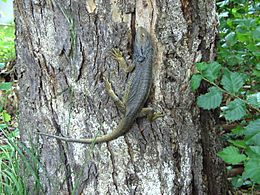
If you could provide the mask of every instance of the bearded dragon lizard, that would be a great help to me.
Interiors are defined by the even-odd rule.
[[[137,117],[142,116],[148,115],[149,119],[153,120],[161,116],[161,114],[154,113],[152,108],[143,108],[144,105],[148,97],[152,82],[152,77],[153,61],[154,53],[153,46],[150,34],[142,27],[138,27],[136,33],[134,45],[133,62],[133,66],[127,66],[122,55],[119,50],[114,50],[112,54],[113,54],[114,58],[118,60],[119,64],[121,64],[126,71],[131,71],[133,68],[132,76],[128,87],[126,93],[124,102],[119,99],[116,95],[112,89],[111,85],[108,80],[104,79],[105,83],[105,87],[108,93],[122,112],[124,112],[124,116],[119,123],[119,124],[111,133],[93,138],[89,138],[75,139],[67,137],[52,135],[40,132],[38,134],[51,137],[68,142],[73,142],[89,144],[94,143],[96,144],[111,141],[127,133],[130,129],[134,122]]]

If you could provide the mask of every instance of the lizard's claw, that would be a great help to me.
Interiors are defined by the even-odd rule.
[[[148,120],[152,122],[154,121],[158,118],[162,117],[165,115],[161,112],[156,112],[148,116]]]
[[[112,49],[110,53],[113,59],[117,61],[119,65],[119,67],[123,69],[126,73],[132,72],[134,70],[135,66],[133,65],[128,65],[124,58],[122,52],[117,48],[113,48],[115,49]]]
[[[105,77],[103,77],[103,78],[105,85],[106,90],[109,91],[112,89],[112,86],[108,79]]]
[[[110,51],[112,52],[110,52],[113,58],[114,59],[118,61],[120,61],[124,60],[122,52],[117,48],[115,48]]]

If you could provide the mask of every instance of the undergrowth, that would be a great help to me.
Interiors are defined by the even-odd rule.
[[[218,50],[217,61],[196,63],[196,71],[191,80],[191,86],[194,91],[198,89],[202,81],[208,83],[209,87],[207,93],[200,95],[197,99],[197,105],[203,109],[209,110],[212,109],[220,109],[220,117],[226,121],[221,130],[226,134],[222,137],[226,142],[226,147],[218,153],[218,156],[227,163],[227,168],[230,175],[233,188],[245,188],[253,192],[260,189],[260,120],[259,116],[260,112],[260,81],[260,5],[259,1],[233,0],[222,0],[217,2],[220,22],[220,40],[218,44]]]

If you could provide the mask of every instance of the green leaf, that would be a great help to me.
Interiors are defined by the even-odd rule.
[[[257,63],[256,65],[256,69],[259,70],[260,70],[260,63]]]
[[[260,133],[256,134],[246,141],[247,146],[248,145],[251,145],[260,146]]]
[[[259,48],[254,44],[249,44],[245,47],[250,51],[253,52],[257,52]]]
[[[244,151],[245,153],[248,157],[248,159],[256,158],[260,158],[260,155],[255,152],[257,152],[257,148],[251,148],[254,147],[260,147],[258,146],[248,146]]]
[[[197,99],[197,105],[202,108],[205,109],[209,110],[210,109],[214,109],[220,106],[222,99],[222,92],[216,87],[210,87],[209,90],[209,92],[203,95],[200,95]]]
[[[196,63],[196,69],[200,72],[207,69],[207,63],[205,62],[199,62],[201,63]]]
[[[240,136],[241,134],[241,136],[244,135],[244,128],[242,126],[238,125],[236,127],[231,130],[231,134]]]
[[[238,99],[234,99],[236,100],[229,102],[226,106],[222,107],[221,106],[222,114],[226,120],[231,121],[239,120],[243,118],[246,114],[245,105],[245,103]]]
[[[255,159],[250,159],[249,161],[244,164],[244,171],[242,175],[242,176],[244,179],[248,179],[248,178],[252,180],[252,181],[258,183],[256,184],[260,184],[260,158],[253,158]]]
[[[260,39],[260,25],[257,29],[256,27],[256,30],[252,32],[252,37],[255,39]]]
[[[207,62],[196,63],[196,68],[202,75],[203,76],[207,79],[211,81],[215,81],[213,80],[217,79],[219,73],[221,68],[221,65],[217,62],[205,63]]]
[[[228,141],[234,145],[234,146],[245,149],[247,146],[244,140],[230,140]]]
[[[255,154],[259,155],[260,158],[260,146],[249,146],[249,147]]]
[[[224,89],[231,93],[235,93],[239,91],[240,89],[244,84],[244,79],[241,73],[236,72],[232,72],[227,69],[225,69],[224,74],[221,80],[221,84],[223,85]]]
[[[248,32],[248,30],[246,26],[244,25],[237,25],[236,28],[236,33],[238,33],[243,34]]]
[[[0,130],[2,130],[8,127],[6,124],[0,124]]]
[[[230,33],[226,35],[225,40],[226,40],[226,44],[231,47],[232,46],[236,44],[237,43],[236,34],[234,32],[230,32]]]
[[[219,1],[216,3],[219,7],[223,7],[229,4],[229,1],[223,0],[224,1]]]
[[[220,153],[219,151],[217,155],[225,162],[233,165],[234,165],[239,163],[245,160],[246,160],[246,156],[244,154],[240,154],[239,149],[233,146],[231,146],[224,148]]]
[[[236,188],[238,188],[242,186],[244,182],[244,180],[240,177],[242,176],[236,176],[238,177],[233,177],[231,180],[232,185]]]
[[[197,90],[200,85],[202,78],[203,77],[199,74],[196,74],[192,76],[191,81],[191,87],[192,91],[193,91]]]
[[[244,135],[246,135],[248,137],[252,136],[258,133],[260,133],[260,119],[256,119],[258,120],[252,121],[245,127]]]
[[[11,115],[9,114],[5,111],[4,111],[1,113],[3,121],[7,123],[8,122],[11,120]]]
[[[229,16],[229,12],[221,12],[223,13],[219,13],[218,16],[220,18],[225,18]]]
[[[13,82],[2,82],[4,83],[0,83],[0,90],[8,90],[12,88],[12,86]]]
[[[249,104],[256,108],[260,108],[260,92],[250,95],[247,96],[247,100]]]
[[[220,72],[221,66],[218,62],[211,62],[213,63],[209,63],[207,66],[206,70],[202,71],[202,75],[208,79],[208,80],[213,81],[216,79],[217,79],[219,72]]]
[[[253,70],[253,75],[255,75],[255,76],[260,78],[260,71],[256,70]]]

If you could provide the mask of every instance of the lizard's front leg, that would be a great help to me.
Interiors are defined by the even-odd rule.
[[[112,48],[111,54],[113,58],[114,59],[118,61],[119,67],[123,69],[126,73],[132,72],[134,70],[135,66],[132,64],[128,65],[122,54],[122,53],[119,49],[115,48],[113,50]]]
[[[105,88],[108,94],[115,103],[116,105],[123,114],[125,114],[126,111],[125,104],[127,100],[128,96],[128,90],[126,90],[123,99],[123,101],[117,96],[112,88],[112,86],[108,79],[104,77],[103,79],[104,79],[105,84]],[[123,69],[124,71],[128,73],[133,71],[135,66],[133,65],[128,65],[119,49],[112,49],[111,54],[114,60],[115,59],[119,63],[119,67]]]
[[[124,114],[126,111],[125,105],[118,96],[117,96],[112,88],[112,86],[110,82],[109,82],[107,78],[103,77],[105,78],[103,78],[105,83],[105,88],[108,94],[115,103],[119,110]]]

